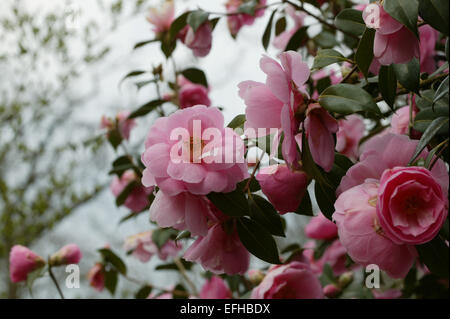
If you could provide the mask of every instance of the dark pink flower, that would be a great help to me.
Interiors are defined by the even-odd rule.
[[[103,290],[105,286],[105,278],[104,267],[101,263],[97,263],[89,270],[88,275],[88,279],[90,283],[90,286],[97,290],[99,292]]]
[[[186,108],[191,107],[197,105],[201,105],[210,106],[211,102],[208,95],[208,88],[200,84],[196,84],[189,81],[183,77],[178,81],[180,86],[179,93],[178,91],[179,97],[180,108]]]
[[[54,254],[50,257],[50,262],[52,266],[62,265],[73,264],[78,264],[82,257],[82,254],[80,248],[75,244],[70,244],[65,246],[64,246]]]
[[[45,265],[44,259],[26,247],[21,245],[14,245],[10,251],[9,262],[10,278],[13,283],[15,283],[26,280],[29,273]]]
[[[179,36],[181,40],[187,47],[191,49],[196,57],[204,57],[208,55],[211,49],[212,45],[212,32],[213,30],[210,22],[208,21],[199,26],[195,33],[192,27],[188,25],[180,32]]]
[[[209,280],[208,279],[202,287],[199,295],[200,299],[228,299],[232,298],[232,294],[230,290],[223,279],[217,276],[212,276]]]
[[[337,235],[337,228],[335,224],[324,216],[323,214],[319,212],[319,215],[312,218],[305,228],[305,233],[309,238],[321,240],[329,240],[335,238]]]
[[[338,121],[339,127],[336,137],[337,137],[336,148],[337,151],[342,154],[355,161],[359,156],[358,151],[359,143],[365,132],[365,127],[363,119],[357,115],[351,115],[343,119]]]
[[[244,13],[240,14],[236,14],[239,8],[246,0],[228,0],[226,4],[225,4],[228,15],[227,20],[229,29],[232,36],[236,36],[240,29],[245,25],[252,25],[256,18],[263,16],[266,8],[262,8],[266,5],[267,0],[258,0],[258,4],[255,11],[255,15],[252,15]]]

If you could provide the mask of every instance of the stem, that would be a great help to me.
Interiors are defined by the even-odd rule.
[[[244,193],[249,189],[251,181],[252,181],[255,176],[256,172],[260,165],[262,159],[265,154],[263,151],[257,162],[254,168],[250,177],[247,182],[243,191]]]
[[[352,75],[358,68],[357,64],[356,66],[355,64],[354,66],[349,73],[345,76],[341,82],[341,83],[345,83]]]
[[[223,16],[233,16],[243,14],[247,14],[239,11],[233,12],[214,12],[208,11],[209,14],[211,14]],[[256,10],[263,10],[273,6],[281,5],[285,2],[283,1],[279,1],[281,2],[278,2],[259,7],[256,7]]]
[[[449,140],[448,137],[446,141],[444,141],[445,143],[442,148],[441,148],[437,154],[435,154],[435,157],[429,166],[430,166],[429,169],[431,171],[436,163],[437,161],[440,157],[445,149],[448,147],[449,143]]]
[[[65,298],[61,289],[52,271],[52,268],[50,264],[49,265],[48,270],[50,277],[52,280],[61,298],[61,299],[65,299]]]
[[[193,294],[198,297],[198,293],[195,285],[190,279],[187,274],[186,270],[181,261],[178,257],[176,258],[174,258],[174,262],[178,268],[181,274],[186,281],[188,285],[189,285],[191,289]]]

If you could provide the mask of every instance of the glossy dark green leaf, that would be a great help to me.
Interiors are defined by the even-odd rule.
[[[287,22],[285,17],[282,17],[278,19],[275,26],[275,35],[277,36],[279,35],[286,30]]]
[[[110,175],[116,174],[117,176],[121,177],[124,172],[128,170],[134,170],[137,175],[140,176],[141,174],[139,168],[136,167],[132,161],[132,159],[127,155],[123,155],[125,156],[121,156],[114,160],[112,164],[112,169],[107,173]]]
[[[209,14],[209,13],[203,10],[196,10],[196,11],[189,12],[191,13],[187,16],[187,21],[186,19],[187,24],[191,26],[194,32],[196,32],[199,27],[208,20]]]
[[[394,64],[393,66],[398,82],[405,88],[412,92],[419,93],[420,79],[420,65],[419,61],[414,57],[411,61],[406,64]]]
[[[106,289],[113,295],[114,295],[117,287],[118,279],[118,273],[116,270],[112,269],[104,272],[104,276],[105,280],[104,284]]]
[[[272,27],[273,21],[276,11],[277,10],[273,10],[272,14],[271,14],[263,35],[262,39],[262,43],[265,50],[267,50],[268,46],[269,45],[272,32]]]
[[[202,86],[208,87],[208,84],[207,79],[205,73],[201,70],[197,68],[187,68],[181,72],[184,77],[190,81],[194,83],[204,85]]]
[[[249,203],[250,213],[251,218],[257,222],[261,225],[273,235],[278,236],[285,236],[280,216],[270,202],[259,196],[254,194],[251,196],[249,196],[248,203]]]
[[[116,206],[118,206],[118,207],[123,205],[128,197],[134,189],[140,185],[139,182],[135,181],[131,181],[122,191],[117,197],[116,200]]]
[[[382,115],[377,105],[370,94],[365,91],[365,90],[354,85],[346,84],[338,84],[329,87],[322,92],[319,98],[320,105],[329,111],[338,113],[344,115],[349,115],[355,113],[369,112],[375,115]]]
[[[434,108],[428,108],[421,111],[417,114],[414,120],[414,128],[420,132],[425,132],[426,130],[434,120],[440,117],[449,117],[449,109],[448,105],[435,104]],[[448,123],[439,130],[438,134],[448,134]]]
[[[233,129],[239,128],[243,128],[246,120],[246,118],[245,114],[241,114],[239,115],[238,115],[226,126]]]
[[[448,36],[449,34],[449,0],[419,0],[419,13],[423,20],[436,29],[444,34]]]
[[[225,214],[229,216],[239,217],[249,214],[249,209],[247,199],[242,191],[238,189],[234,191],[229,193],[217,193],[213,192],[207,195],[208,199],[221,211]]]
[[[173,263],[169,263],[165,264],[157,265],[155,268],[155,270],[159,271],[160,270],[168,270],[179,271],[177,264]],[[187,261],[183,259],[180,259],[180,261],[185,269],[188,270],[189,270],[192,268],[193,264],[192,262]]]
[[[152,290],[152,286],[146,285],[144,285],[144,286],[140,288],[138,292],[135,294],[135,298],[138,299],[147,299],[150,294]]]
[[[160,41],[156,39],[150,39],[152,40],[148,40],[136,43],[134,47],[133,48],[133,49],[137,49],[142,47],[146,45],[152,43]]]
[[[449,94],[449,77],[448,75],[440,85],[436,91],[435,96],[433,101],[433,105],[435,103],[444,97],[444,96]]]
[[[397,89],[397,80],[395,72],[392,65],[388,66],[381,66],[379,73],[379,86],[382,96],[385,101],[390,107],[392,110],[394,107]]]
[[[98,250],[102,256],[105,263],[107,263],[111,264],[114,268],[116,270],[122,274],[126,274],[127,273],[127,269],[126,265],[120,257],[114,253],[111,249],[107,248],[103,248]]]
[[[171,239],[176,237],[178,235],[178,231],[174,229],[170,228],[158,228],[158,229],[152,231],[152,242],[156,244],[156,246],[160,249]]]
[[[355,61],[358,67],[367,79],[368,75],[369,69],[374,57],[373,49],[374,45],[375,30],[370,28],[366,28],[360,41],[357,50],[355,54]]]
[[[299,206],[295,212],[296,214],[300,215],[309,216],[313,216],[313,211],[311,199],[308,191],[306,191]]]
[[[131,113],[129,117],[130,119],[140,117],[146,115],[151,112],[157,109],[157,107],[158,107],[167,102],[167,101],[157,99],[159,100],[154,100],[147,103],[138,108],[137,110]]]
[[[266,229],[256,222],[245,217],[237,219],[237,231],[240,239],[242,243],[250,253],[262,260],[272,264],[280,264],[278,249],[275,241],[271,235]]]
[[[431,241],[427,243],[420,245],[416,246],[419,256],[420,260],[425,264],[432,273],[440,277],[449,279],[449,248],[441,238],[438,236]]]
[[[318,51],[316,56],[314,59],[313,69],[319,69],[324,68],[324,67],[334,63],[338,63],[348,61],[342,54],[335,50],[331,49],[324,49]]]
[[[366,26],[362,16],[362,12],[360,10],[350,9],[344,9],[336,16],[335,20],[335,24],[337,28],[351,34],[358,36],[362,34],[365,30]]]
[[[174,20],[171,25],[169,32],[169,38],[171,41],[175,41],[179,33],[187,24],[187,17],[190,15],[191,11],[187,11]]]
[[[407,27],[417,38],[419,37],[418,33],[417,22],[418,20],[419,2],[418,0],[385,0],[383,6],[385,11],[392,17]]]
[[[305,44],[308,38],[307,29],[309,27],[303,27],[298,30],[293,35],[290,39],[284,51],[289,51],[291,50],[296,51],[302,46]]]
[[[335,34],[331,32],[326,30],[322,30],[319,34],[314,37],[313,40],[317,45],[319,48],[328,49],[332,48],[339,45],[338,41],[336,40],[336,36]]]

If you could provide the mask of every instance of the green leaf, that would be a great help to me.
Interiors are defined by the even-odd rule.
[[[249,180],[250,180],[249,188],[250,192],[254,193],[262,189],[259,183],[256,179],[257,178],[251,178],[253,179],[248,178],[238,183],[237,188],[244,192],[244,190]]]
[[[138,292],[135,294],[135,298],[138,299],[146,299],[150,294],[152,290],[152,286],[146,285],[144,285],[144,286],[140,288]]]
[[[385,101],[390,107],[392,110],[394,107],[397,89],[397,80],[396,75],[394,69],[392,65],[388,66],[380,66],[379,77],[379,86],[382,96]]]
[[[254,16],[255,14],[256,8],[259,3],[258,0],[249,0],[240,5],[237,12],[244,13]]]
[[[186,231],[181,231],[176,237],[174,240],[175,242],[179,242],[178,241],[183,239],[187,239],[191,238],[191,234],[190,232],[185,230]]]
[[[322,49],[324,50],[319,50],[315,58],[314,59],[313,69],[320,69],[331,64],[336,63],[348,61],[349,60],[342,55],[342,54],[335,50],[331,49]]]
[[[419,38],[417,25],[418,17],[419,4],[418,0],[385,0],[383,6],[385,11],[396,20],[404,25],[418,38]]]
[[[275,28],[275,35],[277,36],[279,35],[286,30],[287,22],[285,17],[282,17],[277,20]]]
[[[120,82],[120,83],[124,81],[126,79],[132,77],[134,77],[147,73],[146,71],[142,70],[137,70],[129,72],[126,76],[124,76]]]
[[[176,40],[177,37],[179,33],[187,24],[187,17],[190,15],[191,11],[187,11],[174,20],[171,25],[169,32],[169,39],[172,41]]]
[[[176,47],[177,43],[176,39],[171,39],[169,35],[169,33],[167,33],[161,41],[161,47],[160,45],[161,50],[164,54],[166,58],[169,58],[172,54]]]
[[[398,81],[403,87],[412,92],[419,93],[420,79],[420,66],[419,62],[415,57],[411,61],[406,64],[394,64],[393,67]]]
[[[187,17],[187,18],[186,22],[191,26],[194,32],[196,32],[199,27],[208,20],[209,14],[208,12],[201,10],[195,10],[197,11],[192,11]]]
[[[159,271],[162,270],[170,270],[179,271],[179,270],[178,266],[174,263],[168,263],[166,264],[162,264],[155,267],[155,270]],[[188,270],[190,270],[194,264],[191,262],[187,261],[183,259],[180,259],[180,261],[185,269]]]
[[[419,13],[423,20],[437,30],[448,36],[449,34],[449,0],[419,0]]]
[[[121,177],[124,172],[131,169],[135,170],[138,175],[140,175],[141,174],[138,168],[133,164],[132,160],[128,155],[124,155],[117,158],[116,158],[112,164],[112,169],[107,173],[110,175],[116,174],[117,176]]]
[[[316,181],[314,187],[316,200],[319,207],[324,216],[331,220],[332,216],[335,211],[334,204],[336,200],[336,197],[335,193],[336,189],[328,185],[330,184],[319,183],[321,182]]]
[[[195,68],[190,68],[186,69],[181,72],[184,77],[190,81],[194,83],[203,85],[204,87],[208,88],[208,84],[207,79],[205,74],[202,70]]]
[[[248,201],[250,212],[250,217],[261,225],[273,235],[278,236],[284,237],[285,236],[280,216],[270,202],[261,197],[257,195],[250,195]]]
[[[313,211],[311,199],[308,191],[306,191],[299,206],[295,212],[294,213],[299,215],[310,216],[314,216]]]
[[[118,128],[114,128],[116,129],[109,130],[107,136],[109,142],[114,149],[118,149],[116,148],[122,143],[123,139],[121,134]]]
[[[349,115],[355,113],[369,112],[375,115],[381,115],[379,108],[373,100],[371,95],[365,91],[365,90],[354,85],[346,84],[337,84],[325,89],[320,96],[319,101],[320,105],[329,111],[338,113],[344,115]]]
[[[245,217],[242,217],[237,220],[237,231],[240,239],[242,243],[250,253],[262,260],[272,264],[278,264],[280,263],[278,251],[275,241],[269,232],[263,227],[256,222]]]
[[[148,40],[136,43],[134,47],[133,48],[133,49],[137,49],[142,47],[146,45],[152,43],[160,41],[157,39],[150,39],[152,40]]]
[[[136,111],[132,112],[129,116],[130,119],[144,116],[153,111],[159,106],[160,106],[168,101],[157,99],[159,100],[154,100],[147,103],[138,108]]]
[[[362,35],[366,28],[366,26],[362,16],[362,12],[358,10],[352,9],[344,9],[337,15],[335,19],[335,23],[336,27],[346,32],[357,36]]]
[[[114,295],[117,287],[118,279],[118,273],[116,270],[112,269],[104,272],[105,278],[105,288],[113,295]]]
[[[438,236],[431,241],[427,243],[420,245],[416,246],[419,256],[420,260],[425,264],[432,273],[443,278],[449,278],[449,248],[441,238]]]
[[[137,181],[131,181],[122,191],[117,197],[116,200],[116,206],[118,206],[118,207],[123,205],[128,197],[134,189],[140,185]]]
[[[207,195],[208,199],[221,211],[225,214],[229,216],[235,217],[239,217],[249,214],[249,209],[246,197],[242,191],[237,188],[235,191],[227,193],[217,193],[213,192]]]
[[[267,25],[263,34],[262,41],[263,46],[266,51],[267,49],[270,41],[272,30],[272,25],[275,14],[277,10],[273,10],[272,14],[271,14]]]
[[[239,115],[238,115],[226,126],[233,129],[239,128],[243,128],[246,120],[246,118],[245,114],[241,114]]]
[[[152,231],[152,242],[156,244],[159,250],[160,249],[172,238],[176,237],[178,235],[178,231],[174,229],[170,228],[159,228],[157,229]]]
[[[119,256],[116,255],[113,251],[108,248],[103,248],[98,250],[102,256],[105,262],[111,264],[114,268],[116,270],[122,274],[126,275],[127,271],[127,269],[126,265]]]
[[[444,96],[449,94],[449,77],[448,75],[440,85],[436,91],[435,96],[433,101],[433,105],[435,103],[444,97]]]
[[[415,129],[421,132],[425,132],[432,122],[436,119],[440,117],[449,117],[449,109],[448,105],[437,105],[433,108],[428,108],[422,111],[417,114],[414,120],[414,129]],[[438,134],[448,134],[448,125],[444,125],[439,131]]]
[[[308,26],[305,26],[296,31],[292,37],[290,39],[284,51],[291,51],[289,50],[297,51],[301,46],[305,44],[308,38],[307,30]]]
[[[448,128],[449,117],[438,117],[430,123],[430,124],[422,136],[412,157],[408,165],[411,165],[415,160],[422,152],[432,139],[441,129],[446,123]]]
[[[331,48],[332,48],[339,45],[339,44],[336,40],[336,35],[333,33],[326,30],[321,30],[323,31],[313,38],[313,40],[317,45],[318,47],[326,49]]]
[[[366,28],[360,41],[357,50],[355,54],[355,61],[358,67],[367,79],[368,75],[369,69],[374,57],[373,48],[374,46],[375,30],[370,28]]]

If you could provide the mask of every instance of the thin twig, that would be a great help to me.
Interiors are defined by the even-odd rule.
[[[65,299],[65,298],[61,289],[52,271],[52,268],[49,263],[48,271],[50,276],[50,277],[52,280],[61,298],[61,299]]]
[[[187,274],[186,270],[180,259],[180,258],[176,257],[178,258],[174,258],[174,262],[175,264],[178,268],[181,274],[186,281],[188,285],[189,285],[191,289],[193,294],[198,297],[198,293],[195,285],[190,279]]]

